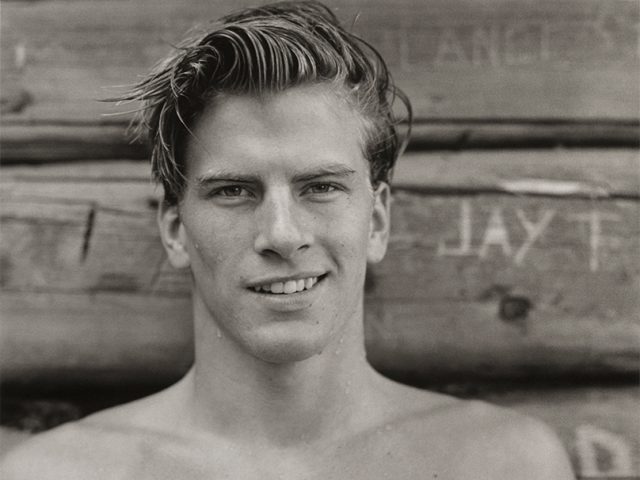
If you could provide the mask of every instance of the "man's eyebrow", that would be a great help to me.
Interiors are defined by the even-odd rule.
[[[243,183],[260,183],[260,176],[252,174],[248,174],[229,170],[220,170],[222,171],[207,172],[199,176],[195,179],[195,186],[198,188],[203,188],[212,183],[219,181]],[[357,172],[343,164],[330,164],[295,173],[292,181],[297,182],[309,181],[321,177],[330,176],[347,177]]]
[[[348,177],[357,172],[343,164],[336,164],[334,165],[327,165],[305,171],[298,173],[294,176],[294,182],[303,182],[326,176]]]
[[[245,174],[239,172],[227,171],[219,171],[215,172],[208,172],[198,176],[195,180],[196,187],[205,187],[209,184],[219,181],[243,183],[255,183],[259,181],[259,177],[257,175]]]

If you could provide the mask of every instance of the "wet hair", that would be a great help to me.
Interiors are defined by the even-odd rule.
[[[176,47],[171,55],[155,67],[153,71],[119,100],[142,101],[134,120],[139,136],[147,138],[152,147],[151,159],[153,176],[164,188],[166,203],[176,204],[182,197],[186,183],[184,153],[195,124],[205,108],[222,95],[261,95],[277,93],[297,86],[329,83],[363,120],[363,154],[370,164],[372,185],[390,181],[392,169],[407,140],[400,141],[393,109],[394,100],[399,99],[405,106],[409,129],[411,122],[411,107],[405,95],[394,86],[391,76],[382,58],[374,48],[342,27],[330,9],[314,1],[292,1],[251,8],[224,17],[210,27],[207,32],[192,36]]]

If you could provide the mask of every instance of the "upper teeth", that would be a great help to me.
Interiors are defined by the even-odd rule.
[[[299,292],[312,287],[318,282],[318,277],[308,277],[310,278],[295,280],[291,280],[284,282],[276,282],[269,284],[256,286],[252,288],[257,292],[262,291],[279,294],[289,294]]]

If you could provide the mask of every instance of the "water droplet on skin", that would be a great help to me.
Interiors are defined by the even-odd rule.
[[[335,350],[334,355],[338,356],[339,354],[340,356],[341,351],[342,350],[339,349]]]
[[[339,340],[339,344],[343,344],[344,342],[344,337],[341,337]]]
[[[216,333],[216,337],[220,339],[221,337],[222,339],[222,332],[218,329]]]

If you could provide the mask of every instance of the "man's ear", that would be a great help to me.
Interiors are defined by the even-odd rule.
[[[381,182],[374,192],[374,202],[370,224],[370,230],[368,247],[367,252],[367,259],[369,263],[375,263],[379,262],[384,258],[386,251],[389,237],[390,223],[390,211],[391,195],[389,185],[385,182]]]
[[[186,233],[180,217],[178,206],[162,201],[158,210],[157,220],[163,245],[167,254],[168,259],[174,268],[185,268],[190,266],[190,259],[186,247]]]

